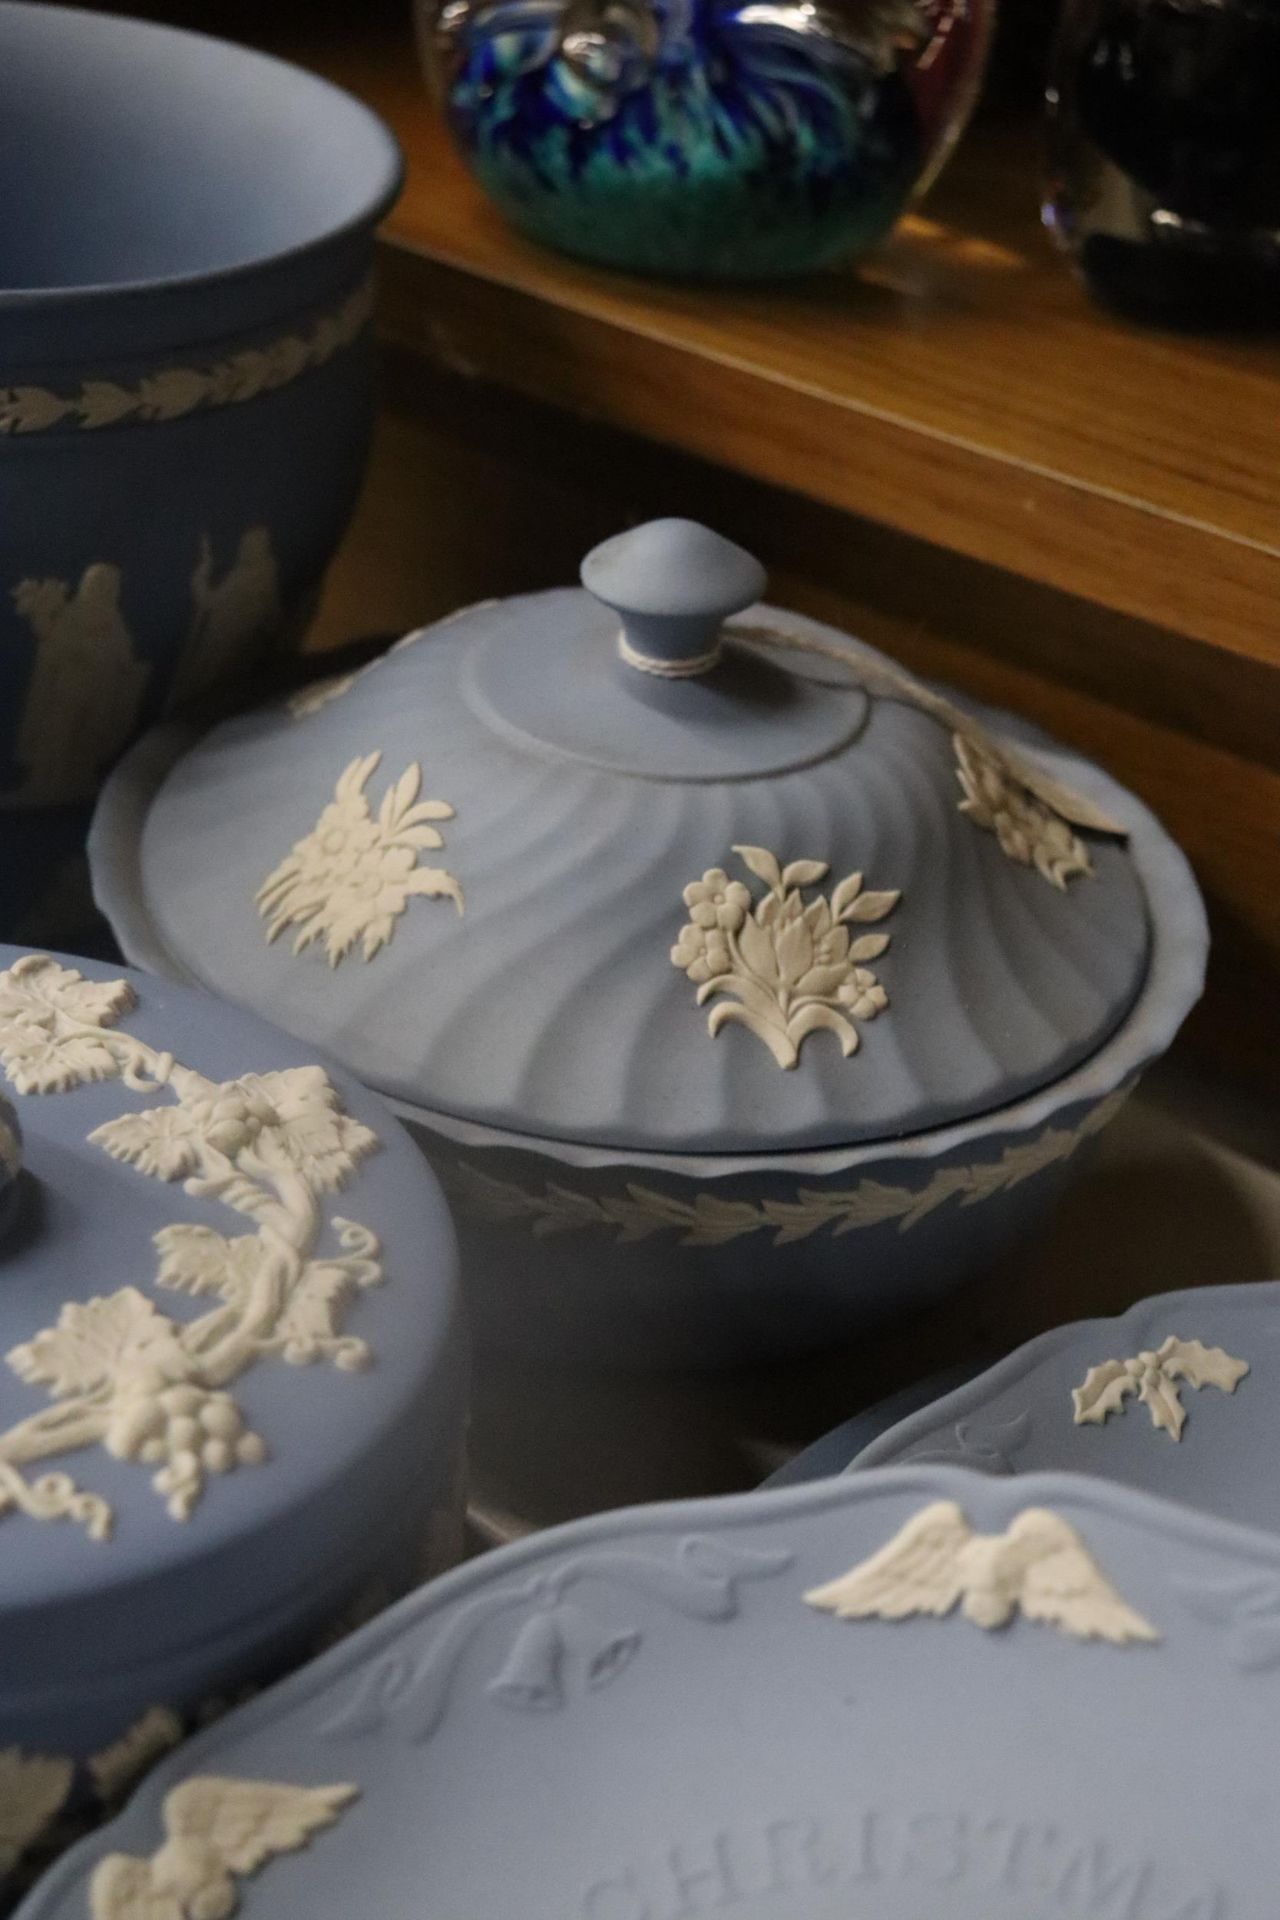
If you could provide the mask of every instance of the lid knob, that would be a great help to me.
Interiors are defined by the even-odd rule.
[[[708,672],[719,659],[723,621],[757,601],[765,590],[767,575],[758,561],[738,546],[692,521],[667,517],[610,538],[588,553],[579,573],[586,590],[620,616],[619,654],[629,667],[665,678],[687,678]]]

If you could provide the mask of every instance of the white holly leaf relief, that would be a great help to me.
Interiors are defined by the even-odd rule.
[[[25,1754],[16,1748],[0,1749],[0,1876],[9,1870],[30,1845],[46,1830],[68,1798],[73,1778],[73,1765],[68,1759]]]
[[[160,1258],[156,1284],[197,1297],[213,1295],[229,1303],[246,1299],[251,1284],[263,1265],[264,1247],[258,1235],[250,1234],[228,1238],[203,1225],[182,1223],[160,1230],[153,1239]]]
[[[1073,1390],[1076,1424],[1104,1422],[1110,1413],[1121,1409],[1125,1396],[1137,1390],[1137,1380],[1129,1372],[1124,1363],[1112,1360],[1089,1368],[1082,1386]]]
[[[145,1174],[168,1182],[189,1178],[200,1166],[202,1136],[190,1113],[181,1104],[124,1115],[93,1130],[88,1139],[117,1160],[133,1166]]]
[[[57,1398],[87,1392],[117,1379],[125,1363],[152,1362],[168,1377],[181,1377],[183,1357],[174,1323],[158,1312],[150,1300],[133,1287],[125,1287],[112,1295],[64,1305],[55,1328],[42,1330],[29,1342],[13,1348],[7,1356],[9,1366],[26,1383],[45,1386]]]
[[[1248,1363],[1234,1358],[1220,1348],[1209,1348],[1199,1341],[1185,1342],[1171,1336],[1155,1351],[1145,1350],[1127,1361],[1108,1361],[1089,1369],[1083,1384],[1072,1393],[1075,1424],[1102,1424],[1112,1412],[1121,1412],[1126,1396],[1136,1393],[1150,1412],[1154,1426],[1179,1442],[1187,1416],[1178,1385],[1183,1380],[1196,1389],[1211,1385],[1230,1395],[1250,1369]]]
[[[1234,1393],[1236,1386],[1250,1371],[1249,1363],[1233,1358],[1221,1347],[1209,1348],[1199,1341],[1184,1342],[1170,1337],[1160,1350],[1164,1371],[1172,1377],[1185,1379],[1196,1390],[1210,1384],[1228,1393]]]

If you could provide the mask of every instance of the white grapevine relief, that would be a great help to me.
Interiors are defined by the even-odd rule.
[[[108,1503],[61,1472],[29,1473],[41,1461],[93,1445],[153,1468],[153,1484],[175,1520],[188,1518],[211,1476],[264,1460],[266,1441],[248,1429],[230,1387],[245,1369],[273,1357],[298,1365],[324,1359],[343,1369],[363,1368],[371,1357],[364,1342],[341,1332],[343,1313],[357,1292],[382,1280],[376,1237],[363,1226],[333,1215],[340,1254],[321,1255],[322,1197],[340,1190],[379,1143],[371,1130],[345,1113],[323,1069],[308,1066],[214,1082],[116,1027],[136,1002],[127,982],[95,983],[41,955],[28,955],[0,975],[0,1064],[20,1094],[52,1094],[94,1081],[118,1079],[131,1091],[168,1100],[102,1124],[88,1137],[105,1152],[152,1178],[182,1183],[192,1197],[218,1200],[250,1230],[228,1237],[204,1225],[176,1223],[156,1234],[156,1286],[211,1300],[211,1310],[193,1321],[175,1322],[136,1286],[64,1305],[57,1321],[8,1353],[8,1364],[25,1382],[45,1388],[56,1404],[0,1432],[0,1516],[16,1511],[38,1520],[74,1518],[97,1540],[109,1536],[113,1515]]]

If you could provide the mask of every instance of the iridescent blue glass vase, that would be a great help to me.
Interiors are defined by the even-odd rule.
[[[989,37],[994,0],[442,0],[419,0],[420,33],[428,69],[462,152],[483,186],[513,224],[542,243],[603,264],[654,274],[715,278],[790,275],[872,247],[937,171],[972,109]]]

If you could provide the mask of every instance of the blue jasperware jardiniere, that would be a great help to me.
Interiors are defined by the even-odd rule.
[[[583,585],[473,608],[410,639],[366,669],[205,732],[172,725],[139,742],[105,789],[90,846],[97,896],[131,960],[165,974],[215,984],[340,1058],[405,1112],[455,1199],[472,1302],[482,1334],[550,1354],[707,1366],[813,1348],[941,1295],[1033,1228],[1142,1069],[1167,1047],[1201,989],[1207,940],[1202,904],[1185,860],[1144,806],[1098,769],[1004,716],[980,715],[831,628],[757,602],[765,574],[742,550],[688,522],[666,520],[606,542],[583,563]]]
[[[933,177],[967,120],[980,82],[995,0],[791,0],[767,5],[751,0],[418,0],[420,36],[428,71],[466,162],[506,216],[531,237],[574,255],[639,272],[702,277],[768,276],[798,273],[874,245]]]
[[[371,423],[370,277],[374,226],[397,194],[402,165],[390,132],[357,101],[295,67],[205,36],[58,6],[0,3],[0,584],[0,808],[48,808],[90,799],[119,751],[172,705],[241,674],[267,646],[299,634],[354,501]],[[2,924],[15,929],[49,871],[34,859],[0,888]]]

